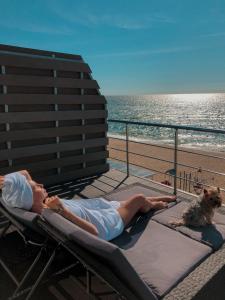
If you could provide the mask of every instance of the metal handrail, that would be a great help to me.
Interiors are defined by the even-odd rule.
[[[138,125],[154,127],[161,127],[174,129],[178,129],[194,131],[209,132],[214,133],[218,133],[225,134],[225,130],[221,129],[204,128],[200,127],[189,126],[181,125],[176,125],[159,123],[147,122],[143,122],[133,121],[123,120],[109,119],[108,122],[119,123],[130,125]]]
[[[153,169],[151,168],[152,169],[146,168],[149,170],[160,173],[161,174],[165,174],[165,173],[158,170]],[[177,175],[176,178],[181,180],[185,179],[185,177]],[[120,162],[125,162],[121,159],[115,158],[112,159]],[[192,179],[188,179],[189,183],[193,183],[194,185],[195,181]],[[205,183],[203,184],[202,185],[206,187],[210,187],[210,185],[209,185]],[[140,166],[140,165],[133,163],[131,164],[134,166]],[[221,188],[219,189],[224,192],[225,192],[225,189]],[[141,176],[134,175],[132,176],[139,177],[141,178]],[[146,180],[150,181],[148,180],[150,179],[143,178],[141,179]]]
[[[130,151],[129,150],[129,154],[132,154],[137,156],[141,156],[143,157],[152,159],[157,160],[164,162],[171,163],[171,165],[174,161],[164,159],[157,157],[152,156],[143,154],[142,153],[138,153]],[[217,175],[225,176],[225,173],[223,173],[207,169],[203,168],[200,169],[205,172]],[[179,163],[179,166],[185,167],[196,170],[199,170],[199,167],[198,167],[191,165]],[[108,150],[113,150],[121,152],[126,152],[124,153],[128,152],[125,150],[112,147],[108,147]],[[188,152],[186,153],[191,153],[202,156],[204,156],[206,155],[192,152]],[[221,157],[211,156],[209,157],[218,158],[225,160],[225,158]],[[177,151],[187,152],[178,149]],[[172,150],[171,149],[171,148],[166,148],[168,149]],[[165,148],[166,147],[163,147],[161,148]],[[120,140],[122,140],[121,138]],[[148,145],[147,143],[146,145]],[[158,147],[160,147],[159,145]],[[132,142],[133,144],[133,141]]]
[[[176,151],[190,154],[199,155],[200,155],[204,157],[209,157],[218,159],[225,160],[225,157],[223,157],[215,155],[208,154],[202,153],[200,154],[196,152],[194,152],[190,150],[183,149],[179,149]],[[146,142],[146,143],[142,141],[138,141],[131,139],[130,140],[131,142],[143,145],[147,145],[149,146],[161,148],[171,150],[171,146],[166,146],[162,144],[157,144]],[[113,136],[111,137],[115,140],[124,140],[120,137],[117,137]],[[110,138],[110,135],[109,136]]]
[[[173,160],[174,166],[174,193],[176,196],[177,192],[177,167],[178,163],[177,160],[178,144],[178,140],[179,130],[185,130],[203,132],[221,134],[225,134],[225,130],[219,129],[205,128],[190,126],[178,125],[164,124],[160,123],[144,122],[121,120],[109,119],[108,122],[116,123],[125,124],[126,138],[126,154],[127,172],[127,176],[129,176],[129,142],[128,125],[137,125],[142,126],[157,127],[174,129],[174,162]],[[218,158],[225,159],[221,157],[220,157],[216,157]]]

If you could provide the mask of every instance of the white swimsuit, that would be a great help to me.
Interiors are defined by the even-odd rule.
[[[117,210],[120,206],[120,202],[116,201],[108,201],[103,198],[94,198],[92,199],[73,199],[69,200],[65,199],[61,199],[63,203],[71,212],[95,225],[99,233],[99,237],[105,240],[111,240],[121,234],[124,229],[124,224],[122,219],[120,215]]]

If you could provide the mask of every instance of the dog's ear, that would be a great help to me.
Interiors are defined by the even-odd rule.
[[[217,189],[218,193],[220,193],[220,188],[218,186]]]

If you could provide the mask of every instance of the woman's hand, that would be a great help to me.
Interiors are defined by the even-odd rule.
[[[65,210],[64,209],[64,207],[58,196],[51,196],[53,197],[48,197],[46,198],[45,203],[44,202],[46,208],[49,208],[53,210],[58,212],[59,211]]]

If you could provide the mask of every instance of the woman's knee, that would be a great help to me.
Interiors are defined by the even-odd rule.
[[[140,206],[144,205],[146,201],[146,197],[142,194],[137,194],[133,196],[130,200],[131,203],[135,203],[136,205]]]
[[[136,200],[143,201],[147,200],[145,199],[147,198],[143,195],[145,194],[137,194],[135,195],[136,199]]]

